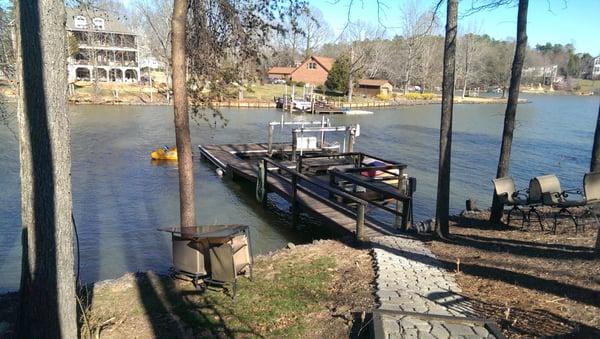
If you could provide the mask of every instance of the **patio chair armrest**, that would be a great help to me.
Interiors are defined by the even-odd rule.
[[[563,200],[564,197],[562,192],[543,192],[541,195],[541,201],[543,205],[547,205],[551,206],[559,203]]]
[[[569,190],[564,190],[564,191],[560,193],[562,197],[568,197],[570,193],[571,194],[582,195],[582,191],[579,189],[567,189]]]
[[[513,191],[512,197],[515,198],[520,198],[524,200],[528,199],[527,198],[527,194],[528,190],[518,190],[514,192]],[[524,191],[526,192],[523,192]]]

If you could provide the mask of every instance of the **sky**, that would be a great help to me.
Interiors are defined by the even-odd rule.
[[[600,55],[600,0],[529,0],[527,33],[529,46],[548,42],[564,44],[571,43],[575,46],[577,52],[587,52],[594,56]],[[330,25],[337,36],[348,22],[348,7],[351,2],[350,21],[362,20],[377,25],[380,20],[388,29],[391,36],[401,32],[396,27],[400,27],[401,5],[415,0],[380,0],[384,5],[378,16],[377,7],[377,0],[309,0],[310,4],[320,9],[325,19]],[[472,5],[482,1],[474,0],[461,0],[459,4],[459,30],[464,31],[467,27],[479,26],[478,34],[487,34],[494,38],[499,39],[515,38],[516,32],[517,7],[513,5],[465,16],[461,15]],[[429,0],[416,0],[423,11],[433,7],[437,1]],[[445,4],[440,10],[441,17],[444,23]]]
[[[527,33],[529,45],[543,44],[547,42],[564,44],[571,43],[575,46],[577,52],[586,52],[594,56],[600,56],[600,0],[530,0],[529,4]],[[390,37],[401,32],[398,29],[401,16],[401,5],[416,1],[421,9],[425,10],[432,7],[438,0],[308,0],[309,3],[322,11],[324,19],[329,23],[334,32],[334,38],[340,34],[348,21],[348,8],[351,2],[350,21],[360,20],[368,22],[376,26],[381,21],[387,28]],[[479,27],[477,34],[487,34],[494,38],[499,39],[516,38],[516,27],[517,7],[513,5],[486,11],[482,11],[468,16],[461,15],[459,19],[459,30],[465,32],[468,27]],[[485,0],[460,0],[459,7],[459,12],[463,14],[471,6]],[[135,0],[119,0],[129,7],[133,4]],[[377,7],[377,1],[385,5],[378,14]],[[440,10],[440,17],[444,20],[445,5]],[[1,5],[8,0],[0,0]]]

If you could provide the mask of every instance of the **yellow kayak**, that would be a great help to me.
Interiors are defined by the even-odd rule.
[[[155,150],[151,152],[151,158],[154,160],[176,160],[178,159],[177,155],[177,151],[176,147],[169,148],[165,146],[165,147],[158,148]]]

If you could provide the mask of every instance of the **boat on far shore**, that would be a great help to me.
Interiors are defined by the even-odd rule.
[[[375,113],[372,111],[363,110],[349,109],[346,109],[342,110],[343,114],[348,115],[371,115]]]

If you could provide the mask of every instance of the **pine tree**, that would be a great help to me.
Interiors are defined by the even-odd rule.
[[[343,55],[336,59],[336,60],[332,66],[325,83],[326,88],[330,90],[345,93],[348,91],[348,81],[350,74],[350,60],[347,55]]]

